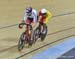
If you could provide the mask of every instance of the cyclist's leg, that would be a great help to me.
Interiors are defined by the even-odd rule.
[[[27,36],[28,39],[27,39],[29,46],[32,46],[32,39],[31,41],[32,35],[32,29],[31,31],[30,26],[27,26],[27,32],[28,30],[27,34],[28,38]]]
[[[39,23],[40,33],[43,31],[43,22],[41,22]]]
[[[29,46],[32,46],[33,42],[32,35],[33,37],[33,30],[31,29],[29,29],[29,33],[30,32],[28,36],[29,36]]]

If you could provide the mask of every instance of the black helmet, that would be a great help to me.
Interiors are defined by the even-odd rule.
[[[32,11],[32,7],[27,7],[26,9],[26,13],[31,13]]]

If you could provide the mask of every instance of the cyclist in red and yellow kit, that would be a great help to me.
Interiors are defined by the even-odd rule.
[[[47,24],[51,18],[52,17],[52,13],[46,9],[41,9],[39,12],[38,17],[39,25],[38,29],[39,27],[39,39],[40,37],[42,42],[45,38],[47,33]]]
[[[47,27],[48,20],[49,21],[51,19],[52,15],[53,14],[49,11],[45,9],[41,9],[40,13],[39,11],[38,20],[40,25],[42,25],[42,30],[43,28],[44,23]]]
[[[41,9],[41,11],[39,13],[39,22],[41,22],[47,24],[47,22],[51,19],[52,15],[53,14],[49,11],[45,9]]]

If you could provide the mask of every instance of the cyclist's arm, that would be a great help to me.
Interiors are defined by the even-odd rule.
[[[36,22],[37,22],[37,14],[36,10],[33,9],[33,15],[32,13],[33,17],[33,21]]]
[[[50,20],[52,16],[51,12],[47,11],[47,15],[48,14],[45,22],[43,23],[46,23]]]
[[[38,14],[38,22],[39,22],[42,16],[41,15],[41,10]]]

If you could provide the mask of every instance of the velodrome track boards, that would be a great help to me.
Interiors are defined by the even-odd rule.
[[[66,39],[67,37],[71,37],[72,36],[72,37],[75,37],[75,6],[74,6],[75,5],[75,0],[0,0],[0,59],[16,59],[18,57],[22,55],[24,55],[24,56],[18,59],[28,59],[29,58],[29,56],[33,56],[34,54],[37,54],[39,52],[43,51],[44,50],[48,48],[56,45],[61,43],[67,40]],[[18,52],[18,50],[17,50],[18,39],[21,33],[24,31],[24,29],[23,30],[18,29],[18,26],[16,25],[21,22],[22,17],[24,10],[27,6],[31,5],[33,8],[35,8],[38,12],[41,8],[46,8],[52,12],[53,16],[52,19],[49,21],[47,25],[48,25],[48,34],[44,42],[40,42],[40,40],[37,41],[37,43],[30,48],[26,48],[22,52]],[[52,43],[52,44],[46,46],[40,49],[26,55],[23,54],[30,52],[29,52],[34,50],[45,45],[49,43]],[[61,39],[63,39],[62,41]],[[52,42],[54,42],[53,44]]]

